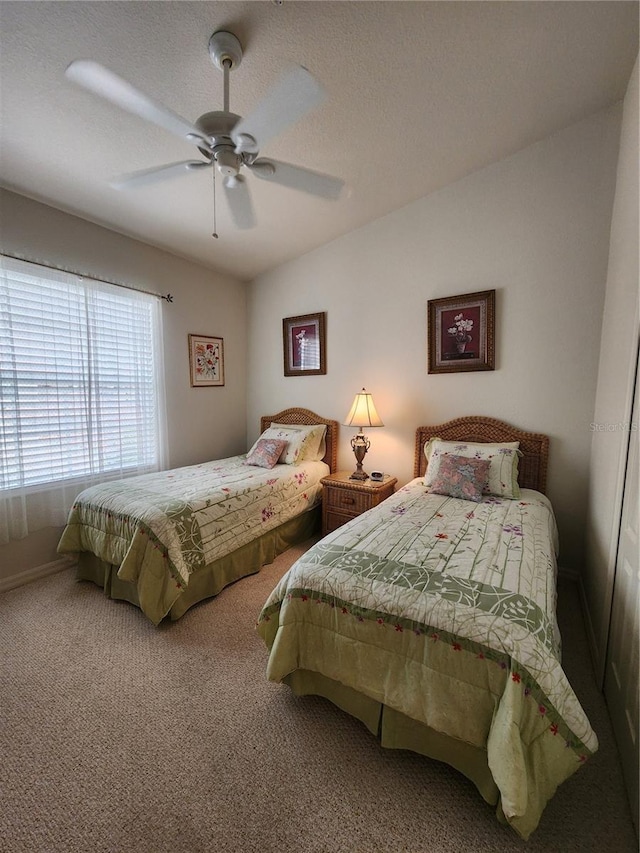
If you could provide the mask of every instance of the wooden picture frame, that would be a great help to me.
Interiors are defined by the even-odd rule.
[[[194,388],[224,386],[225,382],[224,375],[224,345],[222,337],[188,334],[189,348],[190,384]]]
[[[284,376],[298,376],[321,375],[326,374],[326,341],[325,337],[326,317],[325,312],[283,318],[283,338]]]
[[[494,370],[495,358],[495,290],[487,290],[428,301],[428,373],[445,373]]]

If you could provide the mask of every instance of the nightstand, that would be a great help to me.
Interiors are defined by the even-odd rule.
[[[397,478],[386,475],[382,481],[373,481],[369,479],[365,481],[350,480],[350,472],[343,471],[329,475],[321,480],[323,487],[322,510],[322,536],[326,535],[366,511],[377,505],[393,494]]]

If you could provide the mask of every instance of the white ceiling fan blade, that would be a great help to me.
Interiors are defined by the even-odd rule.
[[[210,145],[199,129],[163,105],[147,96],[115,73],[95,62],[88,60],[74,60],[67,68],[65,72],[68,79],[89,91],[107,100],[125,110],[193,143]]]
[[[232,137],[241,150],[246,150],[246,140],[241,139],[241,135],[247,135],[255,140],[259,151],[266,142],[281,132],[323,101],[326,94],[324,90],[306,68],[298,66],[283,76],[277,84],[272,88],[249,116],[240,120],[233,130]]]
[[[270,159],[266,160],[258,159],[253,164],[247,166],[256,177],[294,189],[335,201],[340,195],[345,183],[341,179],[289,164]]]
[[[182,161],[129,173],[116,177],[109,182],[111,186],[117,189],[135,188],[155,183],[183,174],[187,172],[199,170],[203,168],[211,167],[211,163],[204,161]]]
[[[255,227],[256,223],[251,200],[245,180],[241,175],[236,177],[226,178],[223,183],[225,193],[234,222],[239,229],[249,229]]]

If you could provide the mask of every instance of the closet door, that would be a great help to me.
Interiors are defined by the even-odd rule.
[[[639,692],[640,582],[639,525],[640,517],[639,492],[640,471],[639,434],[639,370],[636,375],[632,420],[629,430],[629,440],[617,557],[605,675],[604,690],[621,758],[634,821],[638,831],[639,773]]]

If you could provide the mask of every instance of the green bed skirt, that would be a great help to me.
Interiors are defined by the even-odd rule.
[[[497,817],[501,822],[506,823],[500,802],[500,794],[489,768],[486,750],[443,734],[391,708],[317,672],[301,669],[291,673],[283,679],[296,695],[320,695],[362,722],[374,735],[379,736],[382,747],[409,750],[446,763],[460,772],[473,782],[485,801],[496,808]]]
[[[173,603],[168,610],[162,608],[161,602],[164,592],[159,583],[156,597],[160,611],[146,614],[157,624],[165,614],[172,620],[177,620],[193,605],[205,599],[216,595],[226,586],[241,578],[259,571],[261,567],[272,562],[278,555],[294,545],[303,542],[318,533],[320,528],[321,510],[319,506],[289,521],[224,557],[195,571],[190,577],[188,586]],[[118,567],[106,562],[89,552],[81,552],[78,557],[77,579],[90,581],[102,587],[106,595],[113,599],[124,600],[140,607],[140,594],[136,584],[118,578]],[[149,600],[149,591],[145,589],[145,599]]]

